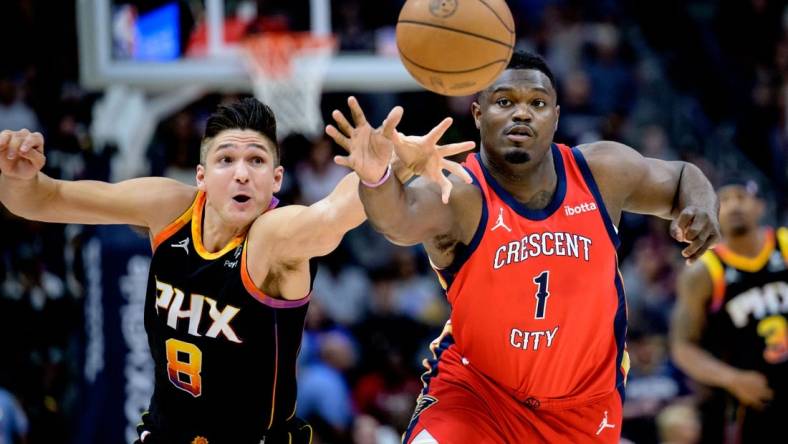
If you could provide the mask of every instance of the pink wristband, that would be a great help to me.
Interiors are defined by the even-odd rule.
[[[377,182],[371,183],[361,180],[361,183],[367,187],[371,188],[375,188],[380,186],[387,181],[391,174],[392,169],[390,164],[389,164],[384,175]]]

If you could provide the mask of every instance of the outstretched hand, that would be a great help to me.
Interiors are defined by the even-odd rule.
[[[369,182],[376,182],[384,176],[391,161],[394,145],[391,139],[402,116],[403,109],[399,106],[392,109],[380,128],[374,129],[369,123],[355,97],[350,96],[348,102],[354,124],[352,126],[341,111],[335,110],[331,113],[338,127],[327,125],[326,132],[333,140],[348,152],[348,156],[337,156],[333,159],[337,164],[351,168],[356,172],[362,181]]]
[[[390,164],[396,169],[395,174],[403,182],[413,175],[419,175],[435,183],[440,187],[443,202],[448,204],[452,184],[443,173],[443,169],[459,176],[467,183],[471,183],[472,179],[462,166],[444,158],[475,148],[475,143],[470,141],[443,145],[437,145],[440,139],[452,123],[452,118],[446,118],[424,136],[405,136],[395,130],[403,115],[402,107],[394,107],[378,129],[373,128],[367,120],[357,100],[351,96],[348,101],[354,125],[350,123],[343,113],[337,110],[331,112],[337,126],[327,125],[325,133],[348,152],[348,156],[337,156],[333,159],[337,164],[351,168],[357,173],[362,181],[372,183],[379,181],[385,174]]]
[[[437,143],[452,123],[452,119],[447,117],[427,134],[423,136],[406,136],[400,133],[396,132],[389,136],[393,142],[396,155],[405,168],[437,184],[440,188],[443,203],[448,203],[453,183],[443,174],[443,170],[447,170],[463,179],[467,183],[472,183],[472,178],[459,163],[444,158],[475,148],[475,143],[471,141],[462,142],[445,145],[438,145]]]
[[[3,130],[0,134],[0,171],[4,176],[19,179],[30,179],[34,178],[45,164],[44,147],[44,140],[42,135],[36,131],[31,133],[28,129],[23,129],[18,131]]]

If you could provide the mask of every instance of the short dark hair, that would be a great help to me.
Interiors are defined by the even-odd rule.
[[[278,164],[280,157],[279,147],[276,136],[276,119],[272,109],[255,98],[246,98],[226,105],[220,105],[217,110],[208,118],[206,126],[200,153],[200,163],[205,163],[210,140],[223,131],[229,129],[252,130],[258,132],[270,140],[275,149],[275,160]]]
[[[554,76],[552,72],[543,58],[537,54],[522,50],[516,50],[513,53],[509,63],[506,68],[506,70],[515,69],[532,69],[540,71],[549,78],[554,89],[557,89],[557,87]]]

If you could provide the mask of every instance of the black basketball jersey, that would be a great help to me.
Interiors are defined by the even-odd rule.
[[[766,413],[771,417],[777,410],[788,413],[788,229],[780,228],[777,232],[767,227],[765,244],[756,258],[749,258],[738,255],[721,245],[705,253],[702,259],[711,277],[714,291],[707,307],[707,321],[701,344],[715,356],[737,368],[758,371],[766,376],[775,396]],[[755,417],[764,414],[741,410],[733,397],[718,389],[712,396],[711,408],[722,414],[728,414],[729,420],[742,423],[747,420],[746,416]],[[744,442],[756,442],[752,438],[748,440],[744,432]],[[763,431],[763,425],[750,429]]]
[[[201,233],[205,196],[201,191],[189,209],[155,238],[145,305],[145,326],[155,365],[155,389],[145,423],[158,441],[179,444],[261,443],[269,430],[275,430],[294,415],[296,403],[295,369],[309,298],[292,301],[271,298],[255,287],[246,268],[246,236],[236,237],[220,251],[211,254],[203,247]]]

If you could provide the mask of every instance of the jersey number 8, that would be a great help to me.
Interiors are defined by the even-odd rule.
[[[201,380],[202,354],[200,349],[193,344],[171,338],[166,341],[167,369],[170,381],[178,388],[189,393],[194,397],[201,396]]]

